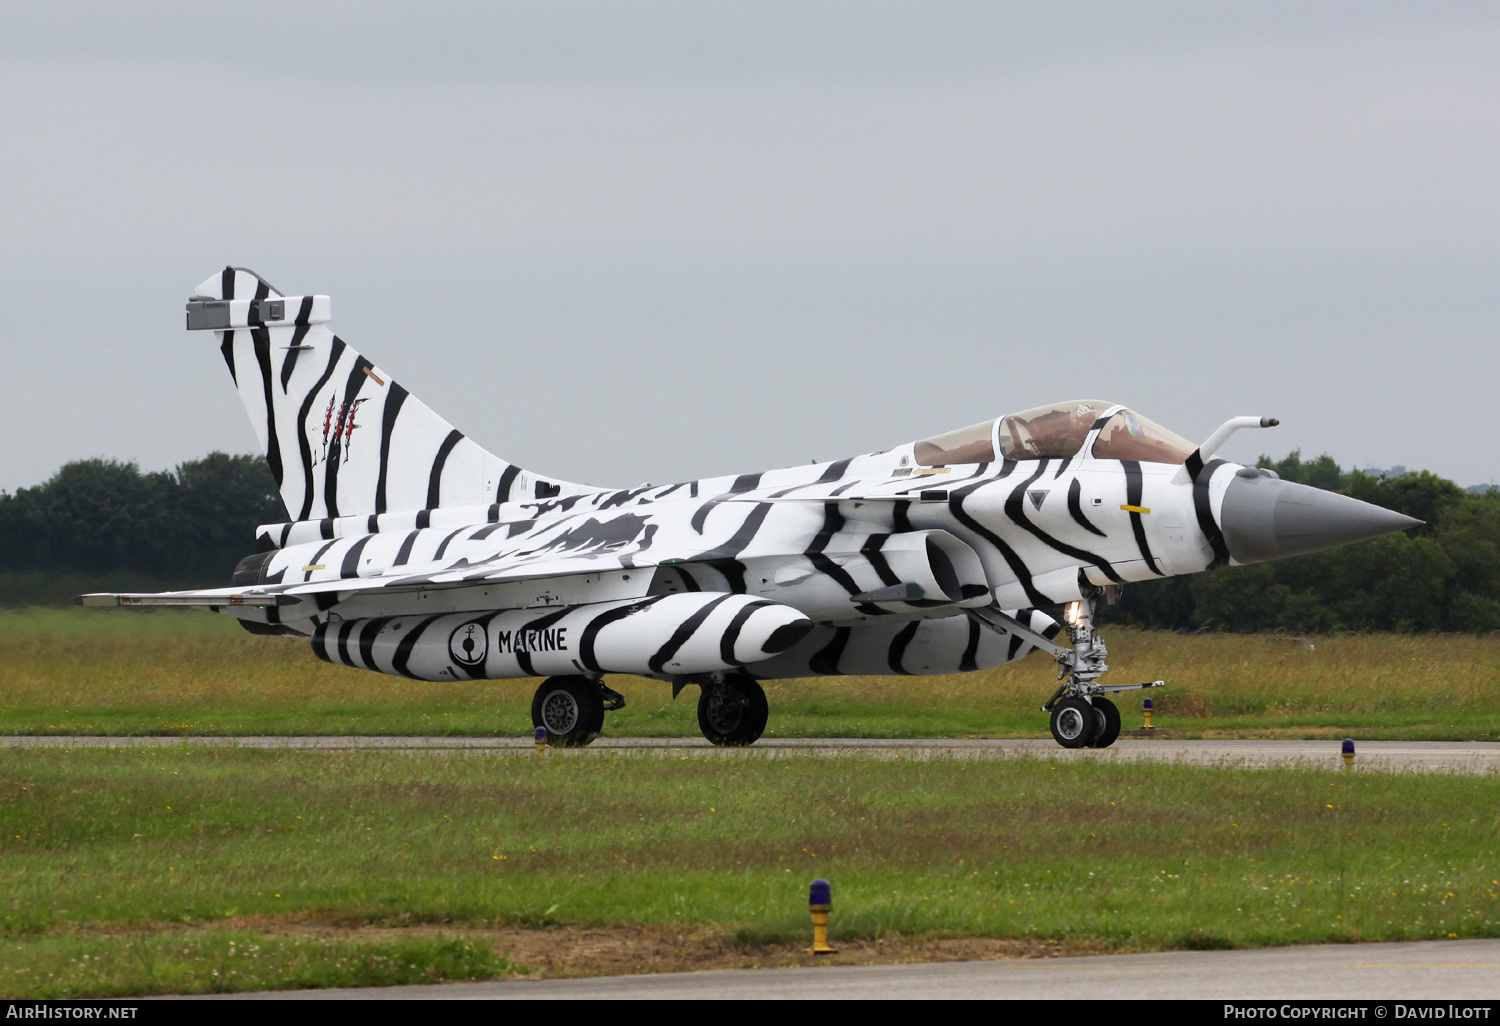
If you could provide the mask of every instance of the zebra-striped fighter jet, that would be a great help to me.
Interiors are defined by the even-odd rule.
[[[698,717],[704,736],[719,745],[750,745],[762,735],[769,714],[761,680],[811,676],[964,673],[1004,664],[1039,649],[1058,661],[1060,685],[1045,704],[1055,739],[1065,747],[1109,746],[1121,728],[1110,692],[1162,684],[1104,684],[1107,650],[1093,624],[1097,605],[1133,582],[1316,551],[1404,529],[1419,521],[1340,495],[1280,480],[1273,473],[1213,458],[1236,429],[1276,425],[1269,417],[1234,417],[1197,446],[1121,405],[1078,399],[1016,413],[905,445],[821,464],[625,490],[570,483],[509,464],[463,435],[329,329],[328,296],[286,296],[250,270],[228,267],[201,284],[187,304],[187,329],[213,333],[279,485],[290,519],[258,528],[256,552],[239,563],[229,587],[185,592],[83,595],[84,605],[187,606],[235,616],[252,633],[306,635],[317,657],[348,666],[432,681],[545,677],[533,700],[533,720],[553,745],[587,745],[625,700],[604,682],[614,672],[699,687]]]

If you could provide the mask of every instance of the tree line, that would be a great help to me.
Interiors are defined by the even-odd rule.
[[[257,456],[232,456],[216,452],[168,471],[142,473],[135,463],[98,459],[69,462],[44,484],[0,495],[0,573],[15,575],[4,595],[10,602],[41,601],[57,598],[46,582],[55,576],[110,582],[110,589],[145,590],[161,585],[226,586],[237,562],[254,551],[256,525],[284,521],[287,515],[266,460]]]
[[[1128,585],[1118,605],[1106,608],[1102,620],[1160,629],[1255,632],[1404,631],[1486,632],[1500,630],[1500,489],[1474,493],[1427,471],[1388,475],[1343,470],[1328,454],[1306,462],[1296,451],[1277,462],[1263,456],[1258,465],[1274,470],[1284,479],[1336,491],[1424,520],[1424,526],[1361,544],[1296,558]],[[286,512],[264,458],[216,453],[168,471],[142,473],[135,464],[97,459],[68,463],[44,484],[0,495],[0,599],[13,603],[56,601],[96,580],[101,591],[226,585],[237,561],[253,551],[255,526],[285,521]]]
[[[1276,471],[1283,479],[1334,491],[1423,520],[1422,526],[1355,545],[1294,558],[1126,586],[1119,604],[1106,610],[1105,620],[1162,629],[1250,632],[1412,631],[1485,632],[1500,630],[1500,489],[1468,490],[1427,471],[1390,475],[1342,469],[1328,454],[1306,462],[1296,450],[1278,462],[1262,456],[1257,465]]]

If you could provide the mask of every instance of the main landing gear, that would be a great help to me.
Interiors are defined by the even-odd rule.
[[[546,729],[546,744],[557,747],[583,747],[593,742],[602,730],[605,712],[624,708],[624,697],[603,684],[601,680],[579,675],[550,677],[544,680],[535,693],[532,705],[533,726]]]
[[[722,679],[701,684],[697,713],[701,732],[714,745],[728,747],[743,747],[754,743],[763,733],[768,721],[768,705],[765,693],[759,682],[747,674],[724,674]]]
[[[981,624],[1002,635],[1017,635],[1054,656],[1058,664],[1061,684],[1041,709],[1051,714],[1051,729],[1054,739],[1065,748],[1110,747],[1120,735],[1121,719],[1118,708],[1106,695],[1110,693],[1164,686],[1164,681],[1124,685],[1100,685],[1096,679],[1108,670],[1106,645],[1094,631],[1093,618],[1098,600],[1105,595],[1105,589],[1084,584],[1082,599],[1067,606],[1066,625],[1073,648],[1061,646],[995,607],[968,611]]]

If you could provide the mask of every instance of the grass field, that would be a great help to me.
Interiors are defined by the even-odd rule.
[[[303,639],[252,637],[227,617],[169,611],[32,609],[0,612],[0,734],[359,734],[530,735],[529,707],[534,681],[435,684],[407,681],[319,662]],[[1500,736],[1500,636],[1371,635],[1306,638],[1212,634],[1185,635],[1114,629],[1108,631],[1114,682],[1164,678],[1169,685],[1152,693],[1158,709],[1154,723],[1180,737],[1343,737],[1374,739],[1493,740]],[[955,677],[854,677],[767,683],[772,712],[767,736],[888,737],[1047,736],[1046,716],[1037,710],[1056,682],[1052,661],[1035,654],[1017,664]],[[630,704],[607,719],[606,732],[613,735],[696,736],[695,688],[673,702],[666,684],[629,677],[610,678]],[[1139,726],[1138,697],[1122,697],[1126,726]]]
[[[732,965],[772,963],[807,942],[806,882],[825,875],[835,884],[834,939],[849,949],[882,945],[886,961],[951,938],[1008,938],[1014,954],[1500,936],[1500,777],[1056,762],[1043,757],[928,761],[699,755],[475,754],[148,749],[8,749],[0,778],[0,994],[27,997],[179,992],[479,978],[538,970],[538,952],[584,932],[632,931],[638,945],[666,930]],[[677,960],[632,966],[675,969],[703,962]]]

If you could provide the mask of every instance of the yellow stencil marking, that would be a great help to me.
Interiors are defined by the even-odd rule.
[[[376,375],[371,367],[367,366],[363,368],[364,373],[379,385],[383,386],[386,383],[377,375]]]
[[[317,564],[303,567],[303,572],[308,572],[325,569],[327,564]]]
[[[1151,511],[1149,508],[1125,504],[1122,504],[1120,508],[1124,511],[1135,513],[1149,514]]]

